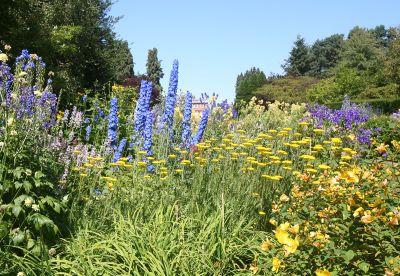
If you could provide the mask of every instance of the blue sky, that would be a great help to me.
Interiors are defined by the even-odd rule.
[[[124,16],[114,27],[119,37],[128,41],[134,58],[136,72],[144,73],[148,49],[155,47],[159,49],[159,55],[165,75],[162,81],[163,88],[167,88],[172,62],[175,58],[180,61],[179,90],[190,90],[196,97],[203,92],[219,94],[220,98],[234,99],[234,87],[237,75],[253,66],[260,67],[268,76],[270,72],[282,73],[281,65],[287,57],[297,35],[303,36],[309,44],[319,38],[323,38],[335,33],[347,33],[355,25],[371,28],[377,25],[396,26],[400,25],[400,0],[394,0],[349,0],[321,1],[305,0],[301,1],[233,0],[168,0],[149,1],[117,0],[111,11],[112,16]]]

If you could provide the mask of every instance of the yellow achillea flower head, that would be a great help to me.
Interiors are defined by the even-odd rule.
[[[309,160],[315,160],[316,158],[314,156],[305,154],[300,156],[302,159]]]
[[[315,169],[313,168],[308,168],[307,167],[306,172],[315,173],[319,172]]]
[[[331,167],[327,165],[323,164],[321,164],[317,167],[324,170],[329,170]]]
[[[347,155],[342,155],[341,158],[343,160],[350,160],[353,158],[351,156]]]
[[[324,132],[324,130],[322,129],[314,129],[314,131],[313,129],[314,133],[319,134],[323,134]]]
[[[188,160],[185,159],[181,161],[181,164],[184,165],[189,165],[191,162]]]
[[[335,138],[331,138],[331,142],[337,144],[341,144],[342,143],[342,139],[337,137],[333,137]]]
[[[312,148],[317,151],[323,150],[323,146],[318,144],[319,145],[316,145]]]

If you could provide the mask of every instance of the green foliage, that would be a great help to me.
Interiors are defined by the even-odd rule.
[[[400,96],[400,47],[400,40],[398,37],[396,40],[391,43],[388,52],[385,66],[386,72],[391,81],[395,83],[398,87],[397,91],[397,95],[399,95]]]
[[[325,79],[312,86],[308,89],[306,90],[306,94],[307,100],[311,101],[312,102],[323,103],[327,103],[336,102],[342,100],[342,96],[339,91],[339,87],[337,83],[336,84],[335,79],[334,77],[330,77],[330,78]]]
[[[337,74],[335,78],[335,82],[338,87],[338,93],[342,98],[346,94],[352,97],[357,97],[357,95],[367,88],[368,80],[365,75],[360,73],[357,69],[343,66],[338,68]]]
[[[252,231],[251,226],[240,220],[234,223],[226,233],[222,233],[221,215],[218,211],[210,215],[200,212],[193,214],[186,214],[180,209],[181,205],[176,204],[171,206],[160,206],[153,210],[152,214],[144,221],[140,216],[140,212],[136,212],[129,216],[125,216],[116,212],[111,223],[106,231],[93,230],[85,227],[76,234],[74,238],[66,243],[62,258],[52,259],[52,267],[53,273],[77,274],[82,275],[88,274],[95,275],[113,274],[148,275],[154,274],[161,275],[218,274],[228,275],[234,273],[241,266],[243,267],[257,255],[258,249],[256,245],[260,242],[260,238]],[[231,218],[232,214],[227,214]]]
[[[272,102],[277,101],[289,103],[303,103],[307,102],[306,91],[315,84],[319,83],[319,79],[309,76],[291,77],[287,77],[273,78],[268,79],[267,84],[264,84],[262,87],[258,88],[254,94],[257,98]]]
[[[344,49],[342,53],[342,58],[341,62],[344,67],[355,69],[359,71],[364,72],[369,75],[377,74],[382,67],[384,59],[384,55],[383,50],[379,47],[379,43],[374,37],[368,30],[357,27],[354,27],[350,32],[347,40],[344,45]]]
[[[110,60],[111,64],[112,71],[115,72],[115,77],[114,75],[113,80],[121,81],[133,76],[134,74],[133,64],[134,64],[132,55],[127,41],[119,40],[114,40],[114,46],[111,51],[110,56],[115,57]]]
[[[390,102],[392,98],[398,98],[400,95],[398,94],[399,88],[400,87],[396,84],[394,83],[390,83],[384,86],[379,86],[377,87],[373,86],[368,87],[359,93],[357,97],[359,99],[365,99],[372,100],[376,99],[378,100]],[[390,110],[394,107],[387,106],[389,107],[384,109],[386,110]]]
[[[341,54],[343,49],[344,40],[344,36],[341,34],[336,34],[323,39],[315,41],[310,50],[311,58],[311,63],[310,70],[307,74],[318,76],[324,76],[329,75],[329,70],[337,65],[340,59]]]
[[[52,45],[53,45],[55,49],[55,53],[56,53],[60,61],[66,61],[70,60],[75,57],[78,51],[78,39],[82,34],[83,30],[82,26],[62,26],[54,28],[51,34],[50,41]]]
[[[153,48],[148,51],[148,54],[146,66],[147,74],[148,78],[152,81],[154,85],[157,85],[160,89],[160,79],[163,78],[164,74],[161,66],[161,62],[158,58],[157,55],[158,51],[157,48]]]
[[[303,38],[298,37],[287,61],[284,66],[287,76],[296,75],[311,75],[325,78],[307,88],[307,101],[323,103],[332,103],[341,101],[346,94],[353,99],[385,99],[399,96],[400,79],[398,75],[399,61],[399,31],[395,28],[386,28],[381,25],[373,29],[368,29],[357,27],[353,28],[345,40],[341,34],[336,34],[321,40],[315,41],[311,48],[307,46]],[[278,90],[269,92],[269,94],[287,95]],[[271,87],[266,89],[270,90],[275,89]],[[262,97],[263,92],[258,96]]]
[[[382,47],[386,48],[396,39],[398,31],[394,28],[393,27],[387,28],[383,25],[378,25],[373,29],[369,30],[370,34],[371,32],[375,38]]]
[[[248,70],[243,74],[238,75],[236,83],[235,94],[235,104],[240,104],[242,101],[246,103],[253,97],[256,90],[264,84],[266,83],[266,77],[263,71],[254,67]]]
[[[289,58],[284,62],[286,63],[282,66],[288,76],[302,76],[309,72],[311,68],[311,57],[309,48],[306,44],[304,38],[298,36],[290,53]]]
[[[380,99],[357,99],[351,100],[352,103],[361,104],[371,107],[375,112],[382,114],[391,114],[397,111],[400,107],[400,99],[398,98],[392,98],[382,99],[378,98]],[[330,108],[337,109],[341,107],[343,102],[339,101],[337,102],[331,102],[326,105],[330,107]]]
[[[111,27],[119,20],[110,16],[109,11],[113,1],[107,0],[82,1],[74,0],[64,1],[60,0],[48,1],[40,0],[24,1],[9,1],[1,8],[0,23],[0,44],[8,44],[12,46],[11,52],[15,58],[25,47],[31,52],[35,52],[46,61],[48,70],[55,72],[54,87],[56,91],[63,90],[64,96],[60,104],[64,106],[74,101],[76,92],[84,88],[95,88],[97,93],[102,92],[103,85],[109,82],[120,81],[133,74],[133,60],[127,42],[117,38]]]
[[[375,132],[375,140],[386,144],[392,147],[393,147],[392,142],[393,140],[400,141],[400,122],[386,116],[378,116],[374,118],[373,118],[366,123],[366,127],[370,129],[375,129],[379,130]],[[399,109],[400,107],[400,100],[399,102]]]
[[[7,132],[10,133],[0,151],[0,173],[1,177],[0,182],[0,214],[1,218],[0,225],[0,244],[3,250],[11,250],[18,254],[26,250],[37,256],[47,258],[47,246],[52,244],[58,235],[60,223],[66,210],[64,204],[57,193],[57,187],[52,183],[57,183],[56,175],[60,173],[55,154],[38,141],[46,142],[46,140],[36,134],[27,137],[18,124],[14,123],[7,126]],[[63,221],[63,228],[68,225]]]
[[[398,184],[399,178],[396,166],[376,159],[372,164],[364,164],[359,167],[342,168],[340,174],[334,178],[320,176],[317,180],[310,180],[306,177],[299,177],[290,194],[291,198],[286,200],[277,197],[273,218],[277,223],[275,238],[279,242],[275,243],[270,242],[271,249],[266,253],[271,256],[275,256],[282,260],[284,266],[279,270],[284,275],[301,275],[305,273],[312,276],[318,269],[327,271],[334,275],[378,275],[389,271],[395,274],[400,271],[399,248],[397,244],[400,239],[398,228],[397,207],[400,202],[398,198],[390,195],[397,192],[399,188]],[[300,242],[296,251],[291,253],[283,245],[292,239],[295,235]],[[325,174],[331,174],[328,170]]]

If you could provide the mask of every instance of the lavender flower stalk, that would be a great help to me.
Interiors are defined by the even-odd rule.
[[[110,104],[109,118],[108,127],[108,131],[107,138],[109,142],[111,147],[115,149],[117,145],[117,141],[118,121],[118,101],[115,97],[111,99]]]
[[[202,114],[201,120],[199,125],[198,130],[196,134],[193,139],[193,143],[194,145],[200,143],[201,140],[203,136],[205,129],[207,125],[209,115],[210,111],[210,109],[205,109]]]
[[[191,124],[192,104],[192,96],[190,92],[188,91],[186,95],[185,104],[183,113],[182,132],[182,139],[181,139],[183,147],[188,147],[190,143],[191,129]]]

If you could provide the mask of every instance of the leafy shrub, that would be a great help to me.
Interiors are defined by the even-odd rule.
[[[0,107],[1,121],[0,142],[0,251],[3,255],[10,251],[22,256],[27,251],[43,258],[48,258],[48,245],[54,244],[60,229],[68,225],[64,219],[65,205],[61,200],[62,196],[57,185],[61,167],[58,162],[59,148],[54,144],[53,127],[56,122],[57,97],[52,92],[50,78],[45,87],[44,64],[41,58],[24,50],[17,59],[15,74],[11,74],[10,68],[5,62],[1,63],[1,76],[0,97],[3,101]],[[5,264],[4,269],[9,269],[11,264]]]
[[[373,118],[366,123],[366,127],[370,128],[371,129],[377,129],[374,136],[375,140],[385,144],[390,145],[393,140],[395,140],[399,141],[400,139],[400,122],[393,119],[393,118],[386,116],[378,116],[374,118]]]
[[[307,102],[306,94],[305,91],[313,85],[317,83],[319,80],[318,78],[307,76],[300,77],[291,77],[275,78],[270,80],[264,85],[256,90],[254,96],[265,101],[273,102],[276,101],[288,103],[303,103]]]
[[[344,168],[337,172],[326,171],[321,175],[307,176],[301,173],[290,193],[290,198],[281,196],[275,199],[273,206],[274,210],[270,220],[276,228],[274,237],[269,239],[261,246],[270,249],[265,253],[272,258],[280,260],[278,268],[282,275],[294,274],[299,275],[311,275],[317,272],[324,273],[319,275],[381,275],[395,275],[400,272],[399,246],[400,236],[398,231],[400,198],[394,195],[399,192],[399,184],[400,177],[398,165],[393,166],[381,162],[375,164]]]
[[[337,101],[341,99],[342,98],[339,92],[339,87],[334,78],[327,78],[310,87],[306,92],[306,96],[308,101],[324,104]]]
[[[357,95],[357,99],[366,99],[370,100],[375,99],[382,99],[380,100],[388,99],[392,99],[397,93],[398,95],[398,85],[394,84],[389,84],[384,86],[378,87],[368,87]]]

